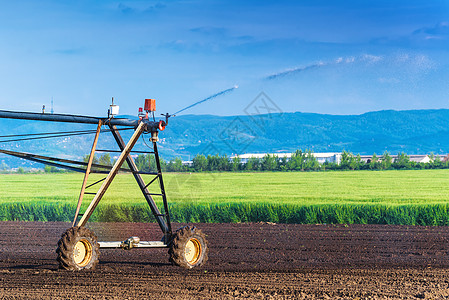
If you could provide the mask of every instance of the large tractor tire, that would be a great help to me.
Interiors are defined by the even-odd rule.
[[[67,231],[63,233],[58,243],[58,247],[56,251],[58,257],[59,267],[62,269],[77,271],[75,270],[94,269],[98,263],[99,255],[99,245],[97,241],[97,238],[92,231],[84,227],[80,227],[76,226],[68,229]]]
[[[179,229],[175,232],[171,241],[169,250],[170,262],[181,267],[189,269],[203,265],[207,260],[209,251],[206,238],[202,231],[193,227],[186,226]]]

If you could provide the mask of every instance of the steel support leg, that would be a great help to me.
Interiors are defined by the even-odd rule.
[[[171,233],[172,231],[170,218],[168,206],[163,179],[159,156],[157,147],[157,143],[158,142],[154,141],[153,146],[155,158],[158,174],[160,188],[163,200],[164,210],[166,214],[166,219],[169,232]]]
[[[166,216],[165,214],[161,214],[154,200],[150,194],[144,181],[141,176],[138,172],[138,169],[130,155],[126,159],[129,167],[133,172],[134,177],[140,188],[152,212],[162,231],[166,237],[166,241],[167,241],[172,232],[171,231],[171,227],[168,216],[168,210],[165,211],[166,215],[167,213],[167,224],[163,217]],[[110,125],[111,131],[115,139],[121,150],[124,150],[125,144],[121,136],[117,130],[116,126]],[[158,173],[160,174],[160,167],[159,165]],[[157,151],[157,148],[154,149]],[[156,151],[155,155],[157,156]]]
[[[84,194],[86,187],[88,177],[90,172],[94,157],[97,143],[98,141],[100,130],[101,132],[102,121],[100,120],[98,124],[96,133],[92,147],[89,158],[88,163],[81,190],[76,210],[74,219],[72,225],[73,226],[75,225],[81,206]]]
[[[125,160],[128,160],[129,154],[140,136],[144,130],[146,125],[142,121],[138,126],[128,143],[125,147],[123,147],[122,151],[119,157],[109,173],[92,201],[81,219],[76,226],[84,226],[92,214],[97,205],[104,195],[107,189],[118,172]]]

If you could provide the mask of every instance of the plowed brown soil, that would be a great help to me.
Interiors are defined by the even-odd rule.
[[[169,264],[167,249],[101,250],[99,267],[94,271],[74,272],[58,270],[55,249],[59,237],[71,225],[67,223],[11,222],[0,222],[0,299],[232,299],[237,298],[260,299],[403,299],[449,299],[449,227],[435,227],[364,225],[301,225],[269,224],[195,224],[207,234],[210,247],[209,262],[200,269],[185,270]],[[131,236],[139,236],[143,240],[160,240],[161,234],[157,224],[115,223],[92,223],[88,225],[97,234],[100,240],[123,240]],[[175,229],[183,224],[174,224]]]

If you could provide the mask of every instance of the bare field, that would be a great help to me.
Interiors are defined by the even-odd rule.
[[[119,250],[101,250],[100,263],[96,270],[84,272],[71,272],[58,269],[55,251],[57,241],[64,230],[71,225],[61,222],[0,222],[0,299],[131,299],[140,298],[179,299],[226,299],[237,298],[260,299],[339,299],[369,298],[374,299],[400,299],[407,298],[436,299],[449,297],[449,227],[437,227],[376,225],[307,225],[254,223],[250,224],[197,224],[208,236],[210,247],[209,261],[204,267],[192,270],[185,270],[169,264],[167,249],[149,250],[137,249],[129,251]],[[156,224],[132,223],[89,223],[101,240],[122,240],[135,234],[146,240],[159,240],[160,232]]]

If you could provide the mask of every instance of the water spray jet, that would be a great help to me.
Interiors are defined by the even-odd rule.
[[[179,113],[184,111],[197,105],[213,99],[215,98],[226,94],[229,93],[238,88],[238,85],[235,85],[234,87],[221,91],[208,97],[204,99],[194,103],[172,114],[172,116],[179,114]]]

